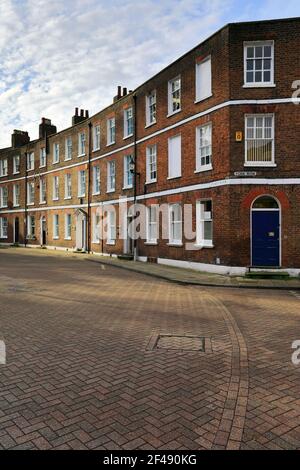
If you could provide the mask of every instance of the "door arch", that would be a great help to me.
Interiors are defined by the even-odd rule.
[[[255,199],[251,208],[251,265],[254,267],[281,267],[281,209],[279,201],[272,196],[264,195]]]

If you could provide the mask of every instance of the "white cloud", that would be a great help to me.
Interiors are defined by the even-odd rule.
[[[75,105],[94,113],[110,103],[118,85],[134,88],[179,56],[193,47],[223,24],[225,14],[232,0],[142,0],[113,0],[109,2],[101,0],[0,0],[0,147],[9,145],[12,129],[19,128],[29,131],[31,138],[37,138],[38,124],[42,116],[49,117],[60,129],[69,126]]]

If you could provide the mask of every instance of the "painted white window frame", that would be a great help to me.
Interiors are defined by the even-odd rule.
[[[146,127],[156,123],[156,90],[152,90],[151,92],[147,94],[145,98],[146,100]]]
[[[116,122],[115,117],[110,117],[112,118],[107,119],[107,146],[115,144],[116,140]]]
[[[8,159],[6,158],[0,160],[0,177],[3,177],[8,175]]]
[[[100,231],[101,219],[100,215],[97,212],[93,213],[93,219],[92,217],[93,223],[92,238],[93,236],[92,243],[95,244],[99,244],[100,240]]]
[[[130,170],[130,164],[133,157],[132,155],[125,155],[123,159],[123,169],[124,167],[123,174],[123,189],[131,189],[133,186],[133,174]]]
[[[115,245],[116,241],[116,211],[114,210],[109,210],[107,213],[107,237],[106,244],[109,245]]]
[[[53,214],[53,239],[59,239],[59,214]]]
[[[101,129],[100,125],[97,125],[93,127],[93,152],[100,150],[101,142]]]
[[[245,117],[245,156],[244,167],[276,167],[275,156],[275,113],[267,113],[265,114],[246,114]],[[252,161],[248,161],[248,142],[253,141],[258,141],[261,140],[268,140],[272,142],[272,150],[271,161],[259,160]],[[256,124],[258,118],[262,118],[265,124],[265,118],[272,118],[271,138],[262,139],[258,138],[248,138],[248,119],[254,118]],[[262,127],[265,136],[265,127],[266,126]],[[258,128],[255,124],[254,131]]]
[[[181,111],[182,107],[182,92],[181,94],[182,86],[181,75],[178,75],[178,76],[168,81],[168,116],[171,116]],[[174,103],[176,103],[176,97],[174,101],[174,96],[178,91],[179,93],[179,101],[180,105],[179,108],[178,108],[174,110]],[[178,81],[179,83],[179,87],[174,90],[173,89],[173,84]]]
[[[52,200],[55,201],[59,200],[59,176],[55,175],[57,176],[53,176],[53,180],[52,195]]]
[[[79,132],[78,135],[78,157],[82,157],[86,155],[86,133],[84,132]]]
[[[30,171],[34,170],[34,163],[35,159],[34,152],[28,152],[26,156],[26,167],[27,171]]]
[[[107,193],[112,192],[114,192],[116,189],[116,164],[115,160],[112,160],[107,162]],[[113,168],[113,172],[112,170]]]
[[[19,174],[20,172],[20,155],[15,155],[13,158],[13,174]]]
[[[8,207],[8,187],[6,186],[1,186],[0,189],[0,208],[4,208]]]
[[[183,221],[182,214],[182,205],[179,203],[173,203],[169,205],[169,245],[182,246],[182,225]],[[176,238],[173,236],[175,233],[175,228],[178,224],[179,228],[180,234],[180,238]],[[179,208],[179,212],[180,218],[175,219],[174,215],[178,215],[178,213],[174,212]]]
[[[158,218],[159,214],[158,209],[158,205],[156,204],[152,204],[154,205],[147,206],[146,217],[146,243],[149,244],[157,244],[158,236]],[[151,236],[154,234],[156,236]]]
[[[65,240],[71,240],[72,238],[72,216],[70,213],[66,213],[65,216]]]
[[[47,148],[44,147],[40,148],[40,168],[46,167],[46,149]]]
[[[13,186],[13,206],[15,207],[19,207],[20,205],[20,184],[16,183]]]
[[[133,136],[134,128],[133,112],[133,108],[131,107],[124,109],[124,139],[128,138],[132,136]]]
[[[65,161],[68,161],[72,159],[73,145],[72,138],[71,136],[67,136],[65,140]]]
[[[274,55],[275,48],[275,44],[274,40],[267,40],[263,41],[254,41],[244,42],[244,83],[243,88],[255,88],[274,87],[276,86],[274,81],[275,63],[274,64],[275,58],[275,53]],[[253,47],[263,47],[266,46],[271,46],[271,62],[270,77],[270,81],[264,82],[266,81],[258,82],[254,81],[249,83],[247,80],[247,60],[255,60],[255,58],[248,58],[247,55],[248,48]],[[262,75],[264,75],[264,69],[262,69]],[[254,76],[255,74],[256,68],[252,70],[254,70]],[[256,60],[264,60],[259,58]],[[266,60],[270,60],[267,58]]]
[[[36,229],[35,220],[35,216],[33,215],[28,215],[27,220],[27,238],[30,239],[36,238],[35,237]]]
[[[156,182],[157,180],[157,145],[155,144],[146,147],[146,182],[147,184]]]
[[[46,202],[46,180],[43,176],[43,178],[40,178],[40,204],[45,204]]]
[[[64,199],[67,200],[72,199],[72,174],[70,173],[66,173],[65,176],[64,180],[65,184],[65,189],[64,194],[65,192]]]
[[[196,63],[195,68],[195,92],[196,94],[195,99],[195,103],[197,103],[209,98],[212,96],[212,60],[211,55],[209,55],[202,60]],[[205,77],[207,81],[208,79],[209,85],[206,92],[201,91],[203,83],[201,75],[203,73],[205,73],[202,68],[209,64],[209,70],[208,75]]]
[[[78,197],[80,198],[84,198],[86,195],[86,171],[84,170],[79,170],[78,173]]]
[[[213,169],[212,162],[213,155],[212,138],[212,123],[210,122],[196,128],[196,168],[195,173],[212,170]],[[209,135],[210,139],[204,146],[203,138],[200,133],[206,129],[210,130],[209,131]],[[209,163],[202,164],[201,161],[203,159],[207,160],[209,157]],[[205,153],[205,149],[207,149],[206,151]]]
[[[60,148],[59,143],[53,143],[53,164],[56,164],[60,162]]]
[[[173,136],[168,139],[168,178],[166,179],[171,179],[180,178],[182,175],[182,141],[181,134],[176,134],[178,135]],[[176,139],[180,139],[180,153],[179,158],[177,155],[176,158],[178,158],[178,163],[174,158],[174,155],[172,155],[172,142]],[[170,170],[175,166],[174,164],[175,160],[177,164],[179,170],[176,174],[174,170],[173,169],[174,173]]]
[[[196,246],[202,247],[213,248],[213,204],[211,199],[204,199],[196,202]],[[211,223],[212,240],[206,240],[204,236],[205,234],[205,223]],[[211,211],[205,211],[206,206],[205,205],[209,202],[211,205]]]
[[[27,205],[34,205],[35,193],[35,186],[34,181],[30,181],[28,182],[27,183]]]
[[[3,239],[7,239],[8,237],[8,218],[6,217],[0,217],[0,238]]]
[[[97,166],[93,166],[93,195],[99,195],[101,191],[101,180],[100,165],[95,165]]]

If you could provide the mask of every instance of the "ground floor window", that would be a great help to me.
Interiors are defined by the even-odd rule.
[[[213,221],[212,204],[212,200],[206,200],[204,201],[198,201],[196,207],[196,227],[197,241],[197,245],[202,246],[213,247]]]
[[[72,218],[71,214],[66,214],[65,217],[65,239],[70,240],[71,240],[71,236]]]
[[[147,208],[147,232],[146,230],[147,236],[147,243],[157,243],[158,233],[157,234],[158,230],[157,231],[158,226],[157,215],[157,205],[152,205]]]
[[[172,244],[181,244],[182,242],[182,209],[180,204],[173,204],[169,206],[169,243]]]
[[[28,238],[34,238],[35,236],[35,217],[33,216],[28,216],[27,233]]]
[[[54,239],[58,239],[59,237],[59,216],[58,214],[54,214],[53,217],[53,237]]]
[[[107,213],[107,244],[115,244],[116,236],[116,214],[114,210],[112,210]]]
[[[0,220],[0,238],[7,238],[8,236],[8,219],[5,217],[1,217]]]
[[[100,221],[101,223],[100,215],[98,214],[94,214],[93,219],[93,243],[99,243],[100,239]]]

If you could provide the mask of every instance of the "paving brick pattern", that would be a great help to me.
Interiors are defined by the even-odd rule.
[[[7,348],[7,365],[0,367],[0,449],[177,449],[300,448],[299,422],[300,416],[299,369],[290,363],[291,342],[299,337],[300,302],[292,293],[249,292],[180,286],[138,274],[86,262],[78,257],[35,254],[4,251],[0,253],[0,334],[4,337]],[[211,339],[211,350],[207,352],[147,348],[149,342],[156,333],[205,337]]]

